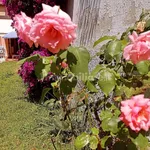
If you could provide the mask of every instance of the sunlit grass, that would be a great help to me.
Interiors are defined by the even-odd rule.
[[[32,103],[27,102],[26,98],[25,97],[25,88],[20,78],[17,74],[17,63],[15,62],[8,62],[0,64],[0,150],[48,150],[48,149],[52,150],[51,142],[50,138],[48,134],[48,130],[41,128],[41,123],[49,119],[49,114],[47,109],[39,105],[36,105]]]
[[[21,78],[17,75],[18,67],[17,62],[6,62],[0,64],[0,150],[69,150],[74,150],[74,145],[72,142],[67,144],[63,143],[55,137],[54,140],[52,140],[52,135],[50,135],[50,131],[55,130],[55,126],[51,126],[52,121],[50,116],[49,115],[49,111],[47,108],[37,104],[31,103],[27,100],[27,98],[25,94],[26,90]],[[54,147],[51,142],[53,141],[56,149]]]

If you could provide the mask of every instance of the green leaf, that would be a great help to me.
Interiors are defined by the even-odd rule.
[[[53,88],[58,87],[58,80],[56,81],[51,83],[51,85]]]
[[[62,60],[67,58],[67,52],[69,51],[65,50],[62,50],[56,55],[62,59]]]
[[[77,83],[77,81],[75,77],[72,81],[71,83],[68,79],[67,81],[67,78],[63,78],[65,79],[61,80],[60,87],[61,92],[62,92],[66,95],[71,94]]]
[[[121,51],[120,54],[116,55],[115,58],[117,64],[121,62],[122,56],[123,53]],[[123,66],[122,65],[122,67],[123,67]],[[121,67],[120,68],[121,70]]]
[[[43,60],[41,59],[36,63],[35,70],[35,75],[36,75],[38,79],[44,79],[44,77],[46,77],[50,71],[51,69],[50,70],[51,65],[49,64],[43,64]]]
[[[60,58],[55,57],[52,62],[51,67],[51,72],[52,72],[58,75],[61,73],[61,66],[58,64],[61,62]]]
[[[110,136],[104,136],[101,140],[101,146],[104,150],[105,147],[105,144],[108,139]]]
[[[121,39],[124,39],[128,41],[129,40],[128,35],[129,31],[131,33],[134,29],[134,27],[130,27],[121,35]]]
[[[35,55],[33,55],[23,59],[18,62],[19,65],[22,65],[23,63],[28,61],[28,62],[32,61],[36,61],[41,57],[37,54]]]
[[[124,71],[127,73],[131,73],[133,70],[134,66],[132,62],[131,61],[127,61],[126,64],[125,68],[124,66]]]
[[[93,135],[93,136],[90,137],[90,148],[93,150],[95,150],[97,148],[98,144],[99,141],[98,141],[97,137]]]
[[[119,129],[118,130],[118,126],[119,118],[114,116],[115,117],[109,118],[107,118],[103,120],[101,125],[103,130],[106,131],[111,131],[113,133],[117,133]]]
[[[127,146],[127,150],[138,150],[135,144],[133,143],[128,143]]]
[[[116,82],[115,76],[113,72],[112,72],[108,69],[104,69],[100,71],[100,77],[98,83],[101,89],[106,96],[108,96],[111,91],[115,88]]]
[[[149,69],[150,65],[148,61],[140,61],[140,62],[136,64],[137,69],[140,74],[143,75],[148,73],[149,71]]]
[[[113,147],[113,150],[127,150],[126,145],[124,142],[120,141],[118,142],[116,142]]]
[[[94,80],[94,76],[95,78],[98,73],[102,68],[102,66],[98,64],[92,71],[90,75],[91,76],[93,77]]]
[[[84,75],[83,76],[82,80],[85,81],[87,80],[89,71],[88,70],[88,64],[90,60],[90,55],[86,48],[82,47],[69,47],[68,49],[67,58],[67,62],[71,71],[71,72],[80,77],[80,76]]]
[[[95,93],[99,92],[98,91],[95,86],[94,83],[88,80],[86,83],[86,85],[89,91]]]
[[[53,92],[54,96],[58,98],[59,99],[60,99],[60,95],[61,96],[59,92],[59,89],[55,87],[54,89],[53,87]]]
[[[42,90],[42,94],[40,99],[40,103],[43,103],[46,95],[50,90],[50,88],[45,88]]]
[[[102,110],[100,114],[100,116],[101,120],[108,119],[108,118],[112,118],[113,114],[110,110]]]
[[[122,40],[121,41],[122,45],[122,49],[124,49],[128,43],[128,41],[124,39]]]
[[[110,55],[113,59],[114,56],[119,55],[122,51],[122,45],[121,41],[115,40],[117,41],[111,41],[108,45],[106,51],[105,49],[105,54]]]
[[[75,145],[77,149],[80,149],[84,147],[88,144],[90,140],[90,136],[86,133],[82,133],[82,134],[78,136],[75,140]]]
[[[122,90],[123,90],[126,97],[129,98],[133,95],[135,89],[131,87],[131,88],[126,87],[128,86],[123,86]]]
[[[124,141],[126,141],[128,138],[129,132],[128,128],[121,128],[121,129],[118,133],[119,140],[120,139]]]
[[[142,150],[146,149],[149,145],[148,138],[145,136],[144,136],[140,133],[136,139],[132,139],[133,143],[139,148]]]
[[[55,56],[52,56],[48,57],[41,57],[42,59],[42,63],[45,64],[50,64],[50,61],[53,61],[54,57]]]
[[[104,41],[108,40],[112,40],[116,39],[116,36],[104,36],[100,38],[96,41],[94,43],[93,47],[94,47]]]
[[[97,135],[99,134],[99,129],[94,127],[94,128],[91,129],[92,133],[92,134]]]

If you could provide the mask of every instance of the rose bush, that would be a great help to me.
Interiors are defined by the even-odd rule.
[[[37,48],[39,44],[40,46],[44,47],[41,51],[42,52],[38,51],[39,56],[48,56],[51,54],[46,54],[47,52],[43,50],[45,48],[52,52],[53,53],[58,53],[62,48],[62,50],[66,48],[72,43],[76,36],[75,32],[76,26],[77,25],[73,24],[69,15],[64,12],[57,6],[51,7],[47,5],[43,4],[42,3],[43,9],[43,11],[35,15],[33,19],[29,17],[27,17],[22,11],[20,16],[18,13],[13,19],[14,19],[14,28],[18,31],[18,35],[20,39],[26,42],[31,47],[34,43]],[[31,98],[30,94],[31,95],[35,95],[33,91],[34,91],[34,87],[36,88],[39,83],[34,75],[34,69],[32,74],[32,78],[29,77],[27,81],[25,82],[25,78],[21,72],[26,70],[24,66],[27,63],[24,63],[19,74],[23,79],[26,84],[27,83],[28,88],[27,92]],[[62,62],[61,65],[64,69],[67,68],[67,64],[64,62]],[[30,55],[33,55],[37,53],[37,51],[35,51]],[[36,80],[35,84],[32,83],[33,80]]]
[[[22,59],[34,54],[37,53],[42,56],[49,56],[52,54],[47,51],[47,50],[40,47],[40,46],[37,48],[33,46],[31,49],[32,42],[28,36],[28,32],[30,29],[30,24],[32,19],[35,15],[36,14],[42,11],[42,3],[49,4],[47,5],[54,6],[56,2],[55,0],[32,0],[34,1],[26,0],[3,0],[3,3],[6,7],[6,11],[7,13],[12,19],[15,18],[15,22],[14,19],[12,25],[16,26],[16,28],[20,30],[20,38],[18,38],[18,42],[19,48],[18,52],[17,52],[19,56],[19,59]],[[40,92],[46,83],[46,81],[48,86],[50,82],[47,80],[43,80],[44,84],[42,84],[42,81],[38,82],[35,82],[39,84],[34,84],[34,86],[30,87],[30,81],[29,79],[27,83],[26,81],[27,89],[27,94],[29,95],[30,99],[34,100],[39,101],[39,100],[41,96],[42,95],[38,94],[43,92]],[[31,76],[32,80],[38,81],[37,80],[37,78],[34,73],[35,72],[33,69],[33,74],[31,73],[28,78],[28,80]],[[23,65],[20,69],[20,71],[25,72],[26,72],[26,68],[23,68]],[[19,72],[19,74],[23,80],[24,82],[24,78]],[[20,21],[20,25],[19,23]]]

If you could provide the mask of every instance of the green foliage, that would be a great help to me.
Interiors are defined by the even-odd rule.
[[[132,139],[132,141],[136,146],[142,150],[146,149],[149,145],[150,146],[148,141],[147,137],[146,137],[141,134],[140,134],[134,139]]]
[[[148,61],[141,61],[137,64],[136,65],[137,69],[140,74],[143,75],[148,74],[149,70],[150,64]]]
[[[113,133],[117,133],[119,131],[118,127],[118,123],[119,121],[118,117],[114,116],[112,118],[108,118],[103,120],[101,125],[104,132],[105,131],[109,131]]]
[[[107,61],[109,61],[109,58],[111,58],[111,59],[116,57],[116,56],[120,55],[121,52],[122,54],[122,45],[121,41],[117,40],[113,41],[111,41],[108,45],[106,50],[105,51],[105,56]]]
[[[99,72],[102,68],[103,69],[104,68],[100,65],[97,65],[92,71],[90,75],[91,76],[94,78],[95,76],[96,78],[96,76]]]
[[[42,92],[42,94],[40,100],[41,105],[43,102],[44,102],[46,94],[50,91],[50,88],[44,88]]]
[[[77,83],[76,77],[75,79],[74,77],[72,81],[67,80],[67,78],[63,78],[60,83],[60,90],[63,94],[67,95],[72,93],[74,88],[75,88],[75,87]]]
[[[118,142],[116,142],[113,147],[114,150],[126,150],[126,144],[124,142],[120,141]]]
[[[85,74],[83,75],[88,75],[89,71],[88,70],[88,64],[90,60],[90,55],[86,48],[82,47],[69,47],[68,49],[67,58],[67,62],[69,65],[69,69],[70,67],[71,72],[78,76],[78,75]],[[87,79],[85,78],[84,80],[86,81]]]
[[[90,136],[90,143],[89,147],[93,150],[96,150],[97,146],[99,142],[97,137],[95,135],[91,135],[93,136]]]
[[[92,133],[91,135],[86,133],[83,133],[77,137],[75,141],[75,145],[77,149],[81,149],[88,145],[89,143],[89,147],[93,150],[96,150],[97,147],[100,142],[99,135],[99,129],[98,129],[94,127],[94,128],[91,129]]]
[[[86,83],[86,85],[89,91],[95,93],[99,92],[98,91],[93,82],[88,80]]]
[[[111,91],[115,88],[116,83],[116,79],[114,73],[109,69],[105,69],[101,70],[99,74],[100,74],[100,77],[98,83],[102,91],[103,91],[106,96],[108,96]]]
[[[108,118],[112,118],[113,114],[110,110],[103,110],[102,112],[101,110],[100,116],[101,120],[108,119]]]
[[[90,139],[90,138],[89,134],[85,133],[82,133],[81,135],[77,137],[75,141],[75,145],[77,149],[80,149],[84,147],[89,143]]]
[[[99,129],[98,129],[94,127],[94,128],[91,129],[93,135],[99,135]]]
[[[106,143],[110,136],[104,136],[101,140],[101,147],[104,148],[106,147]]]
[[[133,143],[128,143],[127,148],[127,150],[137,150],[137,148],[135,144]]]
[[[96,41],[95,40],[93,47],[97,46],[99,44],[104,41],[109,40],[113,40],[117,38],[114,36],[105,36],[100,38]]]
[[[41,57],[37,54],[35,55],[33,55],[23,59],[18,62],[19,65],[23,64],[24,62],[29,61],[30,62],[31,61],[35,61],[39,59]]]
[[[47,76],[50,71],[50,62],[49,64],[45,64],[43,60],[42,61],[42,57],[36,64],[35,69],[35,75],[36,75],[38,79],[43,79]]]

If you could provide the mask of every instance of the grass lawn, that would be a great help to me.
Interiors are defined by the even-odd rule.
[[[17,63],[15,62],[6,62],[0,64],[0,150],[53,150],[54,148],[52,147],[51,140],[48,133],[50,129],[49,130],[50,126],[46,126],[46,122],[49,121],[49,113],[47,109],[39,105],[36,105],[32,103],[27,102],[26,98],[25,97],[25,88],[20,77],[17,74]]]

